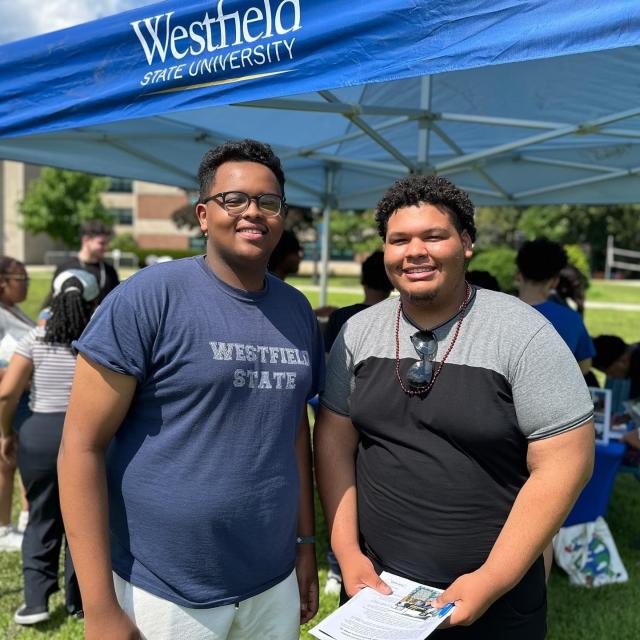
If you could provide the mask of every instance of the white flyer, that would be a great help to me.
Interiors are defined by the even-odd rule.
[[[439,610],[431,606],[431,601],[441,594],[442,590],[408,580],[384,571],[380,577],[392,588],[393,594],[383,595],[370,588],[366,588],[361,591],[310,631],[313,636],[321,640],[423,640],[433,632],[455,609],[454,604],[447,605]]]

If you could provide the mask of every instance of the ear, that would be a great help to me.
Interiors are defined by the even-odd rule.
[[[463,230],[461,236],[464,252],[465,257],[468,261],[473,255],[473,242],[469,234],[466,230]]]
[[[196,214],[200,228],[203,234],[206,234],[208,230],[207,219],[207,204],[198,203],[195,208]]]

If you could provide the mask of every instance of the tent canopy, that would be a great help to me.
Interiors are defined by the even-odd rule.
[[[207,148],[228,139],[252,137],[271,143],[285,162],[288,200],[304,206],[371,207],[394,178],[411,173],[439,172],[469,191],[477,204],[592,203],[637,202],[640,141],[640,23],[636,0],[612,0],[604,7],[599,0],[492,0],[374,0],[346,3],[342,0],[193,0],[164,2],[50,34],[0,47],[0,157],[195,188],[196,167]]]

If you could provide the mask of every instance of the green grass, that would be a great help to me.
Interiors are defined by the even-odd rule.
[[[620,303],[640,304],[640,286],[632,285],[617,281],[592,280],[589,288],[587,291],[587,300],[600,302],[613,301]]]
[[[549,640],[603,640],[611,638],[630,639],[637,637],[637,604],[640,600],[640,483],[627,474],[617,478],[607,519],[630,577],[629,583],[590,590],[570,586],[567,578],[561,570],[554,568],[549,587]],[[12,622],[13,611],[22,603],[22,580],[19,553],[0,553],[0,638],[27,640],[41,640],[45,638],[60,640],[81,640],[83,633],[82,623],[65,615],[62,594],[56,594],[51,598],[52,621],[34,628],[22,628]],[[591,309],[586,312],[586,324],[591,334],[614,333],[629,341],[639,340],[640,313]],[[308,630],[337,606],[337,596],[327,597],[322,592],[327,570],[325,557],[326,545],[326,530],[319,506],[316,500],[318,539],[317,552],[321,581],[321,603],[319,615],[302,629],[301,639],[311,640]],[[613,302],[640,302],[640,288],[599,281],[589,290],[588,299]],[[50,276],[37,276],[32,280],[28,299],[20,306],[35,319],[50,285]],[[361,300],[361,295],[357,290],[354,294],[330,292],[329,303],[340,307]],[[334,287],[359,287],[357,278],[331,278],[330,285]],[[309,278],[297,278],[291,282],[305,288],[312,284]],[[312,305],[318,306],[318,292],[306,292]],[[17,496],[14,505],[14,517],[17,517]],[[628,297],[637,291],[636,298]]]

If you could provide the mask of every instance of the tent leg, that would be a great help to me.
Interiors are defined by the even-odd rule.
[[[333,189],[334,175],[334,171],[331,167],[326,170],[325,195],[325,205],[323,209],[321,247],[320,295],[320,307],[327,306],[330,245],[330,230],[331,208],[330,204],[334,198]]]

